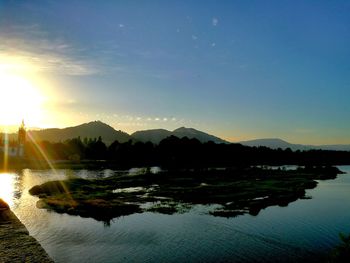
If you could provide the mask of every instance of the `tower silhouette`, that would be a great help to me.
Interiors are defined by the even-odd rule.
[[[26,132],[24,120],[22,120],[22,123],[20,127],[19,126],[18,135],[18,148],[17,153],[18,157],[23,157],[24,155],[24,149],[26,141]]]

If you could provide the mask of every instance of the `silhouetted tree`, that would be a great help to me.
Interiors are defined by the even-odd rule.
[[[47,141],[39,142],[35,144],[31,142],[27,142],[25,149],[27,158],[32,159],[43,159],[48,158],[56,160],[65,160],[77,155],[82,159],[101,160],[108,160],[110,164],[121,167],[142,166],[158,165],[169,168],[190,168],[213,167],[244,167],[254,165],[281,165],[288,164],[316,166],[317,165],[331,165],[350,164],[350,152],[342,151],[308,150],[310,151],[293,151],[289,148],[285,149],[272,149],[265,147],[251,147],[238,144],[216,144],[213,142],[202,143],[196,139],[180,138],[174,136],[170,136],[161,141],[158,145],[154,145],[150,142],[145,143],[139,142],[134,143],[132,140],[122,143],[115,141],[108,147],[104,144],[101,137],[97,138],[85,138],[82,143],[80,137],[68,140],[64,143],[51,143]]]
[[[85,157],[86,147],[84,143],[82,142],[80,137],[76,138],[66,141],[66,143],[69,148],[70,155],[77,155],[82,159],[86,158]]]
[[[102,142],[102,138],[100,137],[97,139],[89,140],[86,150],[86,155],[88,159],[99,160],[105,160],[107,157],[107,149],[106,145]]]

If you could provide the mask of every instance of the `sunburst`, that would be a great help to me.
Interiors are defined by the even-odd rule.
[[[0,63],[0,125],[17,125],[23,118],[27,122],[32,123],[35,125],[40,124],[43,117],[43,110],[44,96],[38,87],[28,78],[9,71],[3,70],[4,66]]]
[[[4,200],[5,202],[9,204],[10,207],[13,206],[13,202],[14,196],[15,187],[14,174],[6,173],[0,173],[0,198]]]

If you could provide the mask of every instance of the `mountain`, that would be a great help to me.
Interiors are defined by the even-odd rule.
[[[137,140],[143,142],[147,142],[149,141],[155,144],[159,144],[160,141],[172,135],[172,132],[164,129],[153,129],[149,130],[139,131],[134,132],[131,136]]]
[[[260,139],[238,142],[244,145],[253,147],[254,146],[258,147],[259,146],[263,146],[268,147],[274,149],[280,148],[283,149],[289,148],[293,150],[293,151],[298,150],[310,150],[312,149],[329,150],[350,151],[350,145],[311,145],[293,144],[283,140],[276,138],[269,138],[265,139]]]
[[[316,146],[315,145],[316,149],[329,150],[348,151],[350,151],[350,145],[348,144],[343,145],[341,144],[338,144],[334,145],[324,145]]]
[[[132,139],[130,135],[124,132],[116,130],[110,126],[102,122],[98,121],[92,121],[94,122],[85,123],[77,126],[60,129],[56,128],[39,130],[31,130],[28,132],[34,139],[39,140],[45,140],[53,142],[65,141],[65,140],[79,137],[84,138],[97,138],[101,136],[103,141],[108,145],[117,140],[120,142],[125,142]]]
[[[202,143],[205,142],[212,141],[216,143],[228,143],[228,142],[220,138],[206,133],[192,128],[188,128],[182,127],[177,129],[172,132],[173,135],[180,138],[187,137],[190,139],[195,138],[202,142]]]
[[[187,137],[190,139],[195,138],[202,142],[205,142],[212,141],[216,143],[228,143],[228,142],[217,137],[198,130],[192,128],[188,128],[183,127],[176,129],[172,132],[164,129],[158,129],[138,131],[132,134],[131,136],[137,140],[144,142],[149,141],[153,142],[153,143],[157,144],[162,140],[172,135],[180,138]]]
[[[253,147],[256,146],[256,147],[261,146],[267,147],[272,149],[276,149],[279,148],[284,149],[289,148],[293,150],[308,150],[312,148],[306,145],[296,144],[292,144],[288,142],[281,139],[275,138],[265,138],[263,139],[259,139],[239,142],[239,143],[244,145]]]
[[[131,140],[133,140],[145,142],[150,141],[157,144],[162,140],[172,135],[180,138],[187,137],[191,139],[195,138],[202,142],[212,141],[216,143],[229,143],[223,139],[195,129],[182,127],[171,131],[163,129],[158,129],[138,131],[130,135],[122,131],[117,131],[112,127],[100,121],[95,121],[75,126],[61,129],[55,128],[39,130],[35,129],[30,129],[27,134],[37,140],[45,140],[53,142],[63,142],[68,139],[76,138],[80,136],[81,139],[88,138],[97,138],[101,136],[103,141],[108,145],[117,140],[122,143]],[[293,150],[309,150],[314,149],[327,150],[350,151],[350,144],[320,145],[313,145],[293,144],[278,138],[266,138],[264,139],[259,139],[236,142],[249,146],[263,146],[275,149],[279,148],[284,149],[289,148]],[[8,135],[9,141],[17,141],[17,133],[12,133]],[[0,132],[0,138],[5,138],[4,134]]]

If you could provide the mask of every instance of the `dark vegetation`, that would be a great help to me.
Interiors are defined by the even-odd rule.
[[[341,241],[333,250],[330,257],[329,262],[335,262],[339,263],[344,262],[348,262],[350,258],[350,235],[345,235],[341,233],[339,235]]]
[[[28,168],[55,168],[100,169],[104,168],[123,169],[134,167],[143,167],[160,166],[164,171],[153,175],[150,171],[136,176],[125,175],[93,180],[73,179],[51,182],[32,188],[30,193],[41,197],[38,206],[59,212],[91,217],[108,222],[112,218],[137,212],[151,211],[171,214],[175,212],[185,211],[197,204],[217,204],[221,207],[210,212],[213,216],[234,216],[245,213],[256,215],[262,209],[271,205],[285,205],[300,198],[305,198],[305,190],[317,186],[316,179],[334,179],[339,171],[329,165],[350,164],[350,152],[342,151],[326,151],[322,150],[294,151],[288,148],[284,150],[264,147],[251,147],[238,144],[216,144],[212,142],[203,143],[196,139],[180,138],[169,136],[158,144],[129,141],[122,143],[115,141],[108,146],[103,142],[102,137],[91,139],[79,137],[56,143],[46,141],[36,142],[27,142],[25,149],[26,158],[22,159],[11,158],[7,167]],[[305,167],[292,171],[260,168],[256,166],[293,164]],[[114,190],[135,187],[133,192]]]
[[[196,139],[189,139],[185,137],[181,139],[171,136],[161,141],[158,145],[147,142],[146,143],[129,141],[122,143],[115,141],[108,146],[103,142],[101,137],[93,139],[81,139],[80,137],[59,143],[53,143],[46,141],[38,142],[41,152],[34,143],[27,143],[26,148],[27,161],[34,160],[45,160],[42,151],[49,160],[59,161],[66,160],[76,164],[84,160],[91,160],[90,165],[95,164],[96,168],[100,166],[105,167],[124,168],[150,166],[160,166],[167,169],[182,168],[225,167],[231,167],[255,165],[284,165],[288,164],[303,165],[333,165],[350,164],[350,152],[342,151],[308,150],[310,151],[293,151],[288,148],[284,150],[280,149],[272,149],[265,147],[254,147],[244,146],[240,144],[216,144],[212,142],[202,143]]]
[[[172,170],[155,173],[148,171],[136,175],[124,174],[101,179],[88,180],[78,178],[61,181],[51,181],[30,189],[30,194],[39,196],[38,207],[53,210],[57,212],[90,217],[107,222],[115,217],[135,213],[148,211],[169,214],[186,211],[194,205],[200,204],[205,205],[215,204],[220,205],[209,213],[215,216],[231,217],[246,213],[257,215],[261,209],[274,205],[286,206],[291,202],[301,198],[306,198],[304,190],[314,188],[317,184],[316,179],[334,179],[340,171],[333,167],[315,167],[299,168],[295,170],[271,169],[253,167],[247,168]]]

